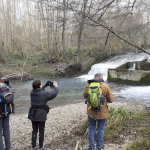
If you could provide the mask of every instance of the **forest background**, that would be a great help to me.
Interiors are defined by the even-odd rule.
[[[80,63],[84,66],[85,65],[91,65],[113,55],[129,52],[141,52],[150,46],[150,1],[146,0],[0,0],[0,50],[0,57],[1,63],[5,64],[5,67],[15,68],[17,72],[22,72],[26,71],[32,73],[56,75],[56,72],[64,73],[63,72],[62,68],[71,63]],[[90,66],[86,66],[82,71],[88,70]],[[57,64],[57,66],[53,66],[53,64]],[[4,69],[4,71],[8,69]]]
[[[77,64],[77,68],[81,68],[78,72],[84,72],[90,70],[91,65],[114,55],[131,52],[137,52],[135,53],[143,52],[147,53],[146,49],[150,48],[150,0],[0,0],[0,78],[8,74],[15,73],[23,73],[25,72],[33,74],[37,74],[60,75],[64,74],[68,64]],[[116,133],[128,133],[128,131],[137,131],[132,133],[140,133],[136,136],[146,138],[142,142],[141,147],[137,142],[137,146],[134,145],[130,148],[136,150],[141,148],[150,149],[149,138],[150,131],[149,126],[149,113],[126,118],[126,111],[123,110],[124,113],[112,109],[110,115],[112,114],[116,120],[111,120],[107,129],[110,135],[110,127],[114,127],[111,131],[111,136],[116,139]],[[111,138],[106,132],[105,138]],[[117,116],[120,112],[121,119]],[[124,120],[121,116],[125,116]],[[117,139],[121,139],[118,135]],[[58,148],[58,143],[55,144]],[[114,114],[117,112],[116,117]]]

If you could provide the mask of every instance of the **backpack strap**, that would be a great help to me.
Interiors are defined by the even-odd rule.
[[[100,82],[99,91],[100,95],[98,95],[98,104],[99,104],[98,110],[97,110],[94,110],[94,120],[96,120],[97,114],[98,111],[99,109],[100,111],[100,118],[101,120],[101,108],[103,104],[101,104],[101,98],[103,98],[102,90],[101,87],[101,83],[102,83],[104,82]]]
[[[94,120],[96,120],[97,115],[97,111],[98,110],[94,111]]]
[[[100,82],[100,87],[99,91],[102,96],[102,93],[101,84],[104,82]]]
[[[7,104],[3,104],[5,105],[5,116],[7,116]]]

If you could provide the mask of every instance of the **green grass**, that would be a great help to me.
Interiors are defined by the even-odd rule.
[[[43,58],[41,53],[34,53],[34,55],[32,54],[28,55],[28,57],[27,58],[23,58],[23,57],[11,54],[7,54],[6,57],[8,63],[11,64],[16,64],[16,66],[23,67],[19,64],[21,64],[26,61],[28,65],[34,66],[38,65],[39,66],[43,66],[44,62]]]
[[[148,113],[139,114],[133,117],[133,120],[136,125],[135,128],[136,128],[137,136],[138,140],[137,140],[133,143],[127,147],[127,150],[150,150],[150,126],[149,128],[150,122],[150,112],[146,112]]]
[[[9,65],[10,66],[16,67],[23,68],[24,64],[24,61],[25,63],[26,61],[25,66],[28,66],[24,68],[25,70],[23,71],[29,72],[35,74],[42,74],[46,75],[45,74],[53,76],[57,74],[56,73],[48,70],[47,68],[44,68],[45,62],[43,58],[41,53],[37,52],[33,54],[29,54],[27,58],[26,59],[19,56],[15,56],[11,54],[8,54],[7,57],[7,62]],[[35,68],[36,65],[39,68]]]
[[[149,128],[146,133],[146,134],[150,134],[150,128]]]
[[[88,119],[84,121],[81,126],[81,131],[84,133],[88,127],[89,125]]]
[[[30,71],[30,73],[35,74],[39,74],[48,75],[52,75],[50,76],[58,75],[54,72],[52,72],[48,71],[43,69],[45,68],[37,68],[39,69],[35,68],[31,68]]]
[[[150,150],[150,112],[135,114],[127,110],[122,107],[121,107],[117,110],[111,107],[109,110],[109,114],[106,123],[104,135],[104,142],[111,141],[115,142],[116,141],[120,139],[120,137],[119,135],[123,134],[127,136],[129,135],[133,135],[135,142],[130,145],[128,145],[127,150]],[[88,127],[88,118],[82,125],[81,127],[83,132],[85,132]],[[97,133],[97,129],[95,132]]]
[[[104,138],[106,140],[108,140],[117,134],[123,131],[126,127],[124,125],[124,120],[128,120],[130,115],[128,114],[130,114],[128,110],[127,110],[122,107],[121,107],[117,110],[113,108],[110,108],[109,110],[109,114],[107,120],[105,129]]]
[[[150,138],[148,139],[141,139],[137,141],[137,142],[132,144],[131,146],[126,149],[129,150],[150,150]]]
[[[41,53],[36,53],[33,55],[29,55],[27,59],[27,63],[32,66],[38,66],[36,65],[40,66],[43,66],[45,62],[44,61]]]
[[[109,111],[109,115],[107,119],[106,124],[104,136],[105,141],[106,140],[108,140],[120,132],[124,130],[124,128],[125,128],[123,123],[122,120],[125,119],[129,118],[130,114],[128,110],[127,110],[122,107],[121,107],[117,110],[113,108],[110,108]],[[84,133],[88,127],[88,119],[84,121],[81,126],[81,131]],[[97,133],[97,127],[95,132]]]

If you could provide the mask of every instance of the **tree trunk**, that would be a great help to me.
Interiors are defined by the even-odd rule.
[[[80,54],[81,42],[83,30],[86,17],[85,14],[88,0],[83,0],[83,9],[81,21],[79,29],[78,41],[77,52],[77,62],[79,62],[80,58],[79,59]]]
[[[66,62],[67,60],[66,51],[66,47],[65,34],[66,30],[65,32],[66,24],[66,0],[63,0],[63,7],[64,5],[63,10],[63,23],[62,36],[62,43],[64,55]]]

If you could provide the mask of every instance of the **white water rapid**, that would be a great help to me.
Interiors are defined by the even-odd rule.
[[[87,75],[83,75],[78,77],[78,80],[79,78],[81,82],[85,82],[89,79],[91,79],[93,78],[95,73],[102,73],[103,75],[104,81],[109,85],[114,97],[115,101],[127,101],[140,104],[145,105],[145,104],[150,106],[150,97],[149,99],[150,91],[150,86],[146,85],[138,85],[122,83],[114,82],[107,81],[107,74],[108,68],[115,68],[127,62],[141,61],[146,59],[146,60],[150,62],[150,55],[149,55],[145,53],[136,54],[134,53],[129,53],[125,55],[120,55],[112,57],[102,62],[96,64],[92,66],[90,71],[89,71]]]
[[[108,79],[107,78],[107,74],[108,68],[115,68],[127,62],[141,61],[147,59],[147,61],[150,61],[150,55],[149,55],[145,53],[136,54],[134,53],[129,53],[125,55],[120,55],[109,58],[109,59],[104,61],[100,63],[98,63],[92,66],[90,71],[89,71],[87,75],[83,75],[78,77],[79,78],[87,80],[93,78],[95,73],[102,73],[103,75],[104,80]]]

